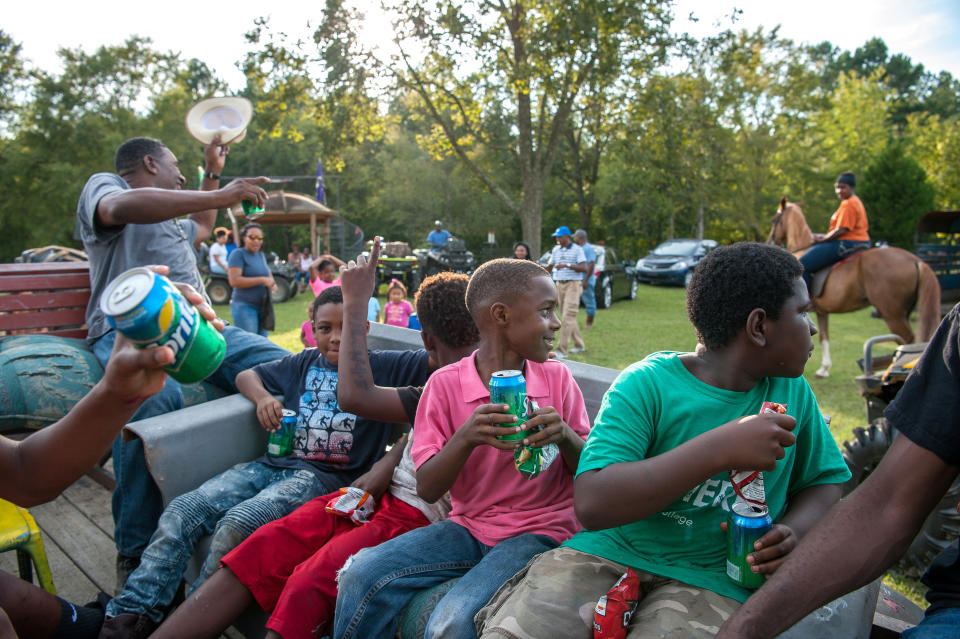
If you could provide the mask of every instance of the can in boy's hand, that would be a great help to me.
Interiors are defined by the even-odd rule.
[[[264,209],[255,204],[250,200],[242,200],[241,204],[244,215],[247,221],[252,221],[264,215]]]
[[[110,325],[139,347],[166,346],[174,352],[174,361],[163,369],[172,377],[183,384],[194,383],[207,377],[219,367],[225,355],[226,346],[223,336],[196,309],[167,278],[142,266],[122,273],[107,286],[100,300],[100,307],[106,316]]]
[[[493,372],[490,382],[491,404],[505,404],[509,407],[507,413],[517,416],[517,421],[513,425],[518,426],[527,421],[530,417],[528,406],[525,379],[519,370],[504,370]],[[524,430],[518,432],[497,437],[501,440],[515,440],[522,439],[528,435]],[[510,424],[502,424],[503,427]]]
[[[270,433],[268,440],[267,454],[276,457],[281,457],[289,455],[293,452],[293,442],[296,429],[297,417],[296,411],[287,409],[283,409],[281,422],[279,427]]]
[[[758,507],[766,507],[766,503],[763,472],[754,470],[730,470],[729,475],[732,486],[737,496],[737,501],[744,501]],[[786,405],[764,401],[758,414],[779,413],[786,414]]]
[[[763,574],[753,572],[751,566],[747,561],[747,556],[754,551],[754,543],[771,529],[772,521],[766,507],[757,507],[742,501],[736,501],[731,509],[727,528],[728,550],[726,564],[727,575],[735,583],[746,588],[758,588],[766,581]]]

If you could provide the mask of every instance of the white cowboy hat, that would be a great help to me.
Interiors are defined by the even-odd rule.
[[[221,134],[221,144],[225,145],[238,142],[245,137],[246,129],[252,118],[253,109],[250,101],[241,97],[214,97],[202,100],[194,105],[188,112],[185,119],[186,128],[195,139],[204,144],[210,144],[217,134]]]

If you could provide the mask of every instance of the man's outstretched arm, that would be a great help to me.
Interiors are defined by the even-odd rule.
[[[869,478],[848,497],[826,513],[819,523],[810,531],[777,571],[722,627],[716,639],[735,639],[772,638],[820,606],[871,581],[881,575],[902,555],[932,509],[942,497],[960,470],[901,434]]]

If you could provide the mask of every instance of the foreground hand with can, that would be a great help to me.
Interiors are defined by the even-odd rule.
[[[124,272],[108,285],[100,300],[100,306],[111,326],[140,348],[155,346],[166,346],[174,353],[174,361],[163,369],[180,383],[193,383],[205,378],[218,368],[225,354],[226,346],[223,336],[184,296],[176,286],[165,277],[147,268],[139,267]]]

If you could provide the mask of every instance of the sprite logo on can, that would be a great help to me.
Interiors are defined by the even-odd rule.
[[[223,336],[191,305],[168,279],[141,266],[124,272],[107,286],[100,300],[101,309],[107,317],[109,324],[139,347],[166,346],[174,352],[174,362],[164,368],[174,379],[185,384],[194,383],[205,378],[218,368],[224,357],[226,348]]]
[[[517,416],[518,420],[514,425],[519,425],[527,421],[530,417],[527,402],[526,384],[525,379],[520,371],[516,370],[495,371],[491,377],[490,384],[491,404],[505,404],[509,407],[507,412]],[[523,431],[498,437],[501,441],[522,439],[528,435]],[[502,424],[503,427],[511,424]]]

